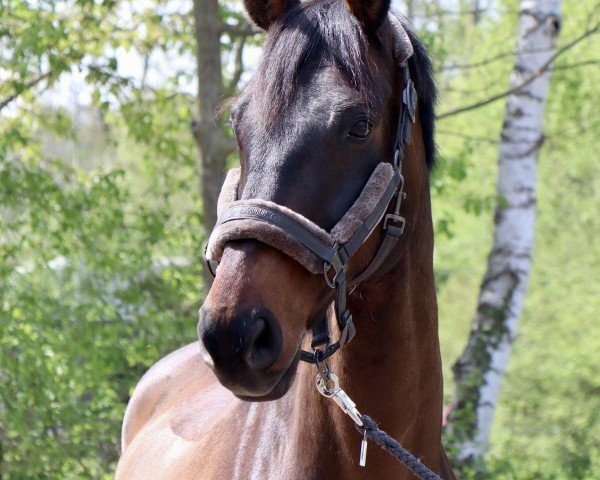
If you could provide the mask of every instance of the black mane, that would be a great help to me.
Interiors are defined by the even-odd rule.
[[[399,17],[403,26],[408,34],[414,49],[414,53],[409,62],[410,73],[415,85],[418,94],[419,106],[419,119],[421,123],[427,165],[430,170],[434,169],[436,156],[435,131],[435,108],[437,101],[437,89],[434,78],[433,71],[433,67],[425,46],[418,37],[414,28],[407,19],[403,17]]]
[[[294,95],[299,73],[303,66],[313,61],[318,61],[322,64],[334,65],[345,75],[348,82],[361,96],[370,109],[378,110],[382,99],[378,98],[367,56],[368,52],[368,41],[358,21],[340,0],[311,0],[290,11],[271,27],[267,36],[258,70],[252,81],[251,89],[258,104],[260,116],[273,125],[288,106]],[[434,121],[435,117],[434,109],[437,95],[432,72],[432,66],[425,47],[408,21],[404,17],[399,17],[410,38],[414,48],[414,55],[409,61],[409,66],[419,97],[419,114],[423,133],[427,165],[431,170],[435,162]]]

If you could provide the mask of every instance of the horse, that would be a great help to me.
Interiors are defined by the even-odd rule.
[[[455,479],[441,442],[443,390],[433,263],[433,239],[429,179],[435,160],[434,125],[435,86],[426,49],[406,20],[390,11],[390,1],[314,0],[244,0],[249,17],[267,33],[257,73],[230,103],[232,127],[238,143],[241,168],[227,178],[219,202],[219,222],[209,241],[208,255],[218,262],[213,284],[200,311],[198,327],[199,342],[183,347],[154,364],[136,386],[128,405],[122,427],[122,454],[115,473],[118,480],[153,479],[407,479],[415,477],[383,449],[370,448],[364,468],[358,465],[361,436],[343,408],[319,392],[314,381],[329,382],[333,372],[349,398],[435,473],[445,479]],[[329,331],[339,330],[339,341],[331,342]],[[340,393],[322,384],[332,397]],[[335,234],[347,243],[333,242]]]

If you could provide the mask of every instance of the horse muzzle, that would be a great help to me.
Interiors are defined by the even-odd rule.
[[[202,306],[198,326],[198,333],[201,343],[202,356],[207,364],[211,367],[222,384],[237,394],[248,396],[258,396],[268,394],[272,389],[284,372],[276,371],[268,371],[277,361],[281,355],[283,345],[281,328],[274,316],[269,310],[262,308],[253,308],[233,318],[224,319]]]

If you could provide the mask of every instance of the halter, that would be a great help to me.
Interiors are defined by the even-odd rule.
[[[332,344],[329,334],[328,322],[325,314],[312,328],[312,353],[301,349],[300,360],[318,365],[352,340],[357,332],[350,312],[346,306],[348,284],[355,285],[366,280],[376,273],[388,257],[405,229],[406,219],[400,215],[401,202],[406,197],[402,172],[405,145],[410,143],[412,125],[415,121],[417,94],[406,59],[402,65],[402,74],[404,85],[396,138],[391,161],[378,164],[355,203],[329,233],[313,222],[292,210],[273,202],[258,199],[236,200],[241,173],[239,168],[230,171],[224,184],[219,199],[217,223],[209,239],[206,250],[206,260],[213,277],[227,242],[242,239],[255,239],[274,247],[294,259],[313,274],[322,273],[326,282],[335,292],[335,315],[340,332],[340,338]],[[346,276],[349,261],[375,230],[382,222],[383,238],[376,254],[365,270],[349,282]],[[391,213],[387,213],[390,203],[395,199]]]

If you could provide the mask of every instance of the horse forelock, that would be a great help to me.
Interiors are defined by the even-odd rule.
[[[335,66],[343,75],[351,88],[357,91],[361,98],[370,108],[377,109],[381,100],[377,94],[372,68],[368,56],[369,50],[367,40],[358,21],[347,9],[341,0],[313,0],[291,10],[272,26],[267,35],[259,67],[249,86],[255,113],[270,128],[276,128],[282,116],[288,109],[298,89],[300,75],[304,68],[310,66],[320,67]]]

